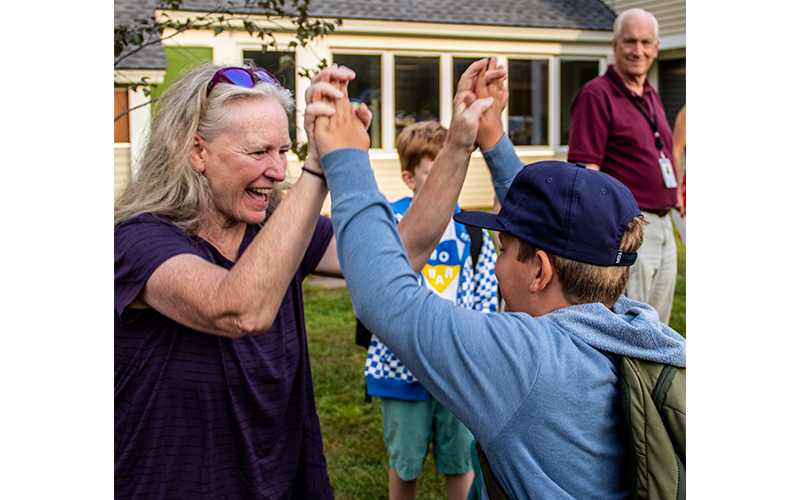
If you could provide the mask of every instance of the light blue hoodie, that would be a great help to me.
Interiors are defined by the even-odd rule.
[[[564,308],[536,319],[525,313],[483,314],[455,306],[419,286],[405,253],[390,206],[378,189],[365,150],[344,149],[329,153],[321,159],[331,193],[333,221],[339,258],[356,313],[368,329],[378,336],[437,399],[468,427],[484,450],[501,485],[512,498],[626,499],[625,475],[625,433],[617,387],[618,353],[685,366],[685,339],[658,321],[658,316],[650,306],[621,298],[612,312],[600,304],[586,304]],[[487,151],[496,191],[501,200],[521,165],[516,158],[492,165]]]

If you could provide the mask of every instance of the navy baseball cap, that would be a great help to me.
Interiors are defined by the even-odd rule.
[[[459,212],[453,216],[456,221],[464,224],[507,233],[538,248],[568,259],[601,266],[631,266],[636,260],[637,252],[621,252],[619,248],[626,226],[636,216],[641,215],[638,205],[629,190],[621,183],[609,175],[574,164],[558,161],[546,161],[526,165],[513,180],[498,214],[471,211]]]

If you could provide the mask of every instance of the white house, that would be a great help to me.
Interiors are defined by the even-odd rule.
[[[308,15],[330,20],[341,18],[343,23],[333,34],[291,51],[292,27],[275,34],[277,48],[262,53],[262,41],[244,31],[224,32],[215,37],[211,30],[184,32],[121,61],[115,69],[115,114],[148,101],[140,91],[133,92],[128,86],[146,75],[152,83],[168,84],[183,68],[206,58],[236,65],[250,57],[277,76],[299,96],[297,116],[303,115],[303,93],[310,80],[296,76],[299,68],[315,68],[320,61],[335,62],[353,68],[358,76],[350,87],[350,95],[367,103],[373,111],[371,161],[380,188],[390,201],[411,194],[401,180],[399,162],[394,146],[396,133],[408,124],[423,119],[437,119],[446,127],[451,120],[453,88],[463,70],[476,59],[495,55],[508,70],[510,96],[505,115],[507,128],[524,162],[566,158],[570,101],[582,84],[603,72],[611,61],[611,29],[616,13],[602,0],[483,0],[403,0],[312,0]],[[115,189],[124,184],[135,166],[135,160],[142,146],[149,117],[149,106],[143,106],[127,113],[128,129],[123,118],[116,123]],[[474,154],[459,202],[463,208],[490,207],[494,200],[488,172],[480,153]],[[156,0],[115,0],[115,24],[125,23],[134,18],[157,15]],[[215,1],[186,1],[181,12],[165,12],[173,18],[212,11],[223,3]],[[290,172],[297,176],[300,167],[297,160],[290,162]],[[684,2],[683,58],[685,80],[685,6]],[[296,133],[300,140],[305,138],[301,126]]]

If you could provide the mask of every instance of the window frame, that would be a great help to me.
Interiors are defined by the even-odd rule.
[[[268,47],[266,52],[279,53],[289,53],[294,54],[294,82],[295,93],[297,90],[299,81],[298,70],[298,52],[296,49],[286,46],[279,45],[277,46]],[[245,59],[244,54],[245,51],[252,52],[262,52],[263,44],[254,46],[246,45],[240,45],[239,48],[240,64],[244,64]],[[280,78],[277,74],[276,78]]]
[[[606,57],[598,55],[571,55],[567,56],[558,56],[556,65],[557,77],[557,84],[556,93],[554,99],[557,104],[556,109],[555,121],[554,152],[566,154],[568,151],[568,144],[561,144],[560,132],[562,123],[561,122],[560,104],[561,98],[561,63],[564,61],[581,61],[585,62],[594,61],[598,61],[598,76],[603,75],[607,69],[608,61]]]
[[[331,61],[338,54],[353,56],[361,55],[370,56],[381,56],[381,135],[382,148],[370,148],[370,153],[396,155],[394,125],[396,88],[394,79],[395,69],[395,57],[439,57],[440,99],[440,113],[439,118],[442,125],[449,128],[453,111],[453,97],[452,90],[460,75],[453,74],[454,59],[475,59],[497,57],[499,65],[508,68],[509,60],[529,60],[547,61],[548,79],[547,105],[548,121],[547,143],[540,145],[515,145],[515,150],[522,154],[531,153],[538,155],[549,152],[557,155],[566,153],[569,146],[560,144],[561,114],[560,104],[561,90],[561,61],[596,61],[598,65],[598,75],[604,74],[609,64],[607,56],[594,53],[565,55],[540,53],[539,54],[515,53],[491,54],[478,51],[407,50],[394,48],[386,49],[361,49],[353,47],[331,47]],[[507,102],[502,114],[504,131],[507,135],[509,128],[509,107]]]
[[[267,46],[266,52],[279,53],[290,53],[294,55],[294,80],[293,85],[294,89],[289,89],[294,93],[295,101],[294,126],[294,133],[290,133],[290,139],[298,144],[306,141],[306,137],[303,128],[302,116],[298,112],[297,100],[300,93],[300,85],[298,73],[299,64],[298,61],[299,58],[297,49],[279,44],[274,46]],[[244,65],[246,51],[251,52],[261,51],[266,44],[259,44],[255,45],[249,44],[237,44],[240,65]],[[291,159],[298,159],[292,150],[288,153]],[[279,80],[280,82],[280,75],[274,75]],[[290,119],[290,128],[292,124]]]
[[[380,106],[381,108],[377,114],[372,108],[373,118],[376,114],[380,117],[381,143],[381,148],[374,148],[370,147],[370,151],[384,152],[393,151],[394,147],[386,149],[387,139],[387,115],[386,111],[388,108],[386,104],[385,96],[390,94],[393,100],[393,87],[390,91],[387,86],[386,63],[388,51],[384,50],[339,49],[331,51],[331,62],[334,62],[337,54],[347,56],[378,56],[380,65],[380,89],[381,93]],[[394,144],[394,137],[393,133],[394,123],[392,114],[390,121],[392,129],[390,132],[391,138],[391,143]],[[393,80],[392,75],[388,77]]]
[[[510,60],[525,61],[547,61],[548,78],[547,107],[548,119],[547,121],[548,125],[547,140],[546,144],[536,145],[514,145],[515,149],[522,152],[540,152],[553,150],[554,138],[552,117],[558,110],[554,100],[554,86],[558,84],[558,80],[555,80],[555,73],[553,69],[556,56],[544,54],[511,54],[506,57],[505,68],[509,69]],[[509,103],[506,104],[504,121],[506,135],[510,129],[509,121]]]
[[[444,124],[442,113],[446,102],[450,101],[450,105],[452,108],[452,98],[444,98],[449,92],[448,87],[446,87],[443,76],[443,65],[442,61],[446,54],[439,52],[415,51],[400,51],[394,50],[392,54],[392,65],[391,69],[392,89],[392,107],[393,113],[391,116],[392,120],[390,145],[392,143],[392,149],[396,151],[396,133],[395,135],[396,128],[394,120],[396,112],[396,99],[397,95],[396,84],[394,76],[396,72],[396,57],[421,58],[431,59],[434,58],[438,59],[439,94],[438,98],[439,102],[439,114],[438,112],[439,123]]]

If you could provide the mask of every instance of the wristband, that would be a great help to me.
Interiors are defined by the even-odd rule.
[[[323,182],[326,182],[326,178],[325,178],[324,174],[319,173],[309,169],[308,169],[304,166],[300,169],[311,174],[323,180]]]

